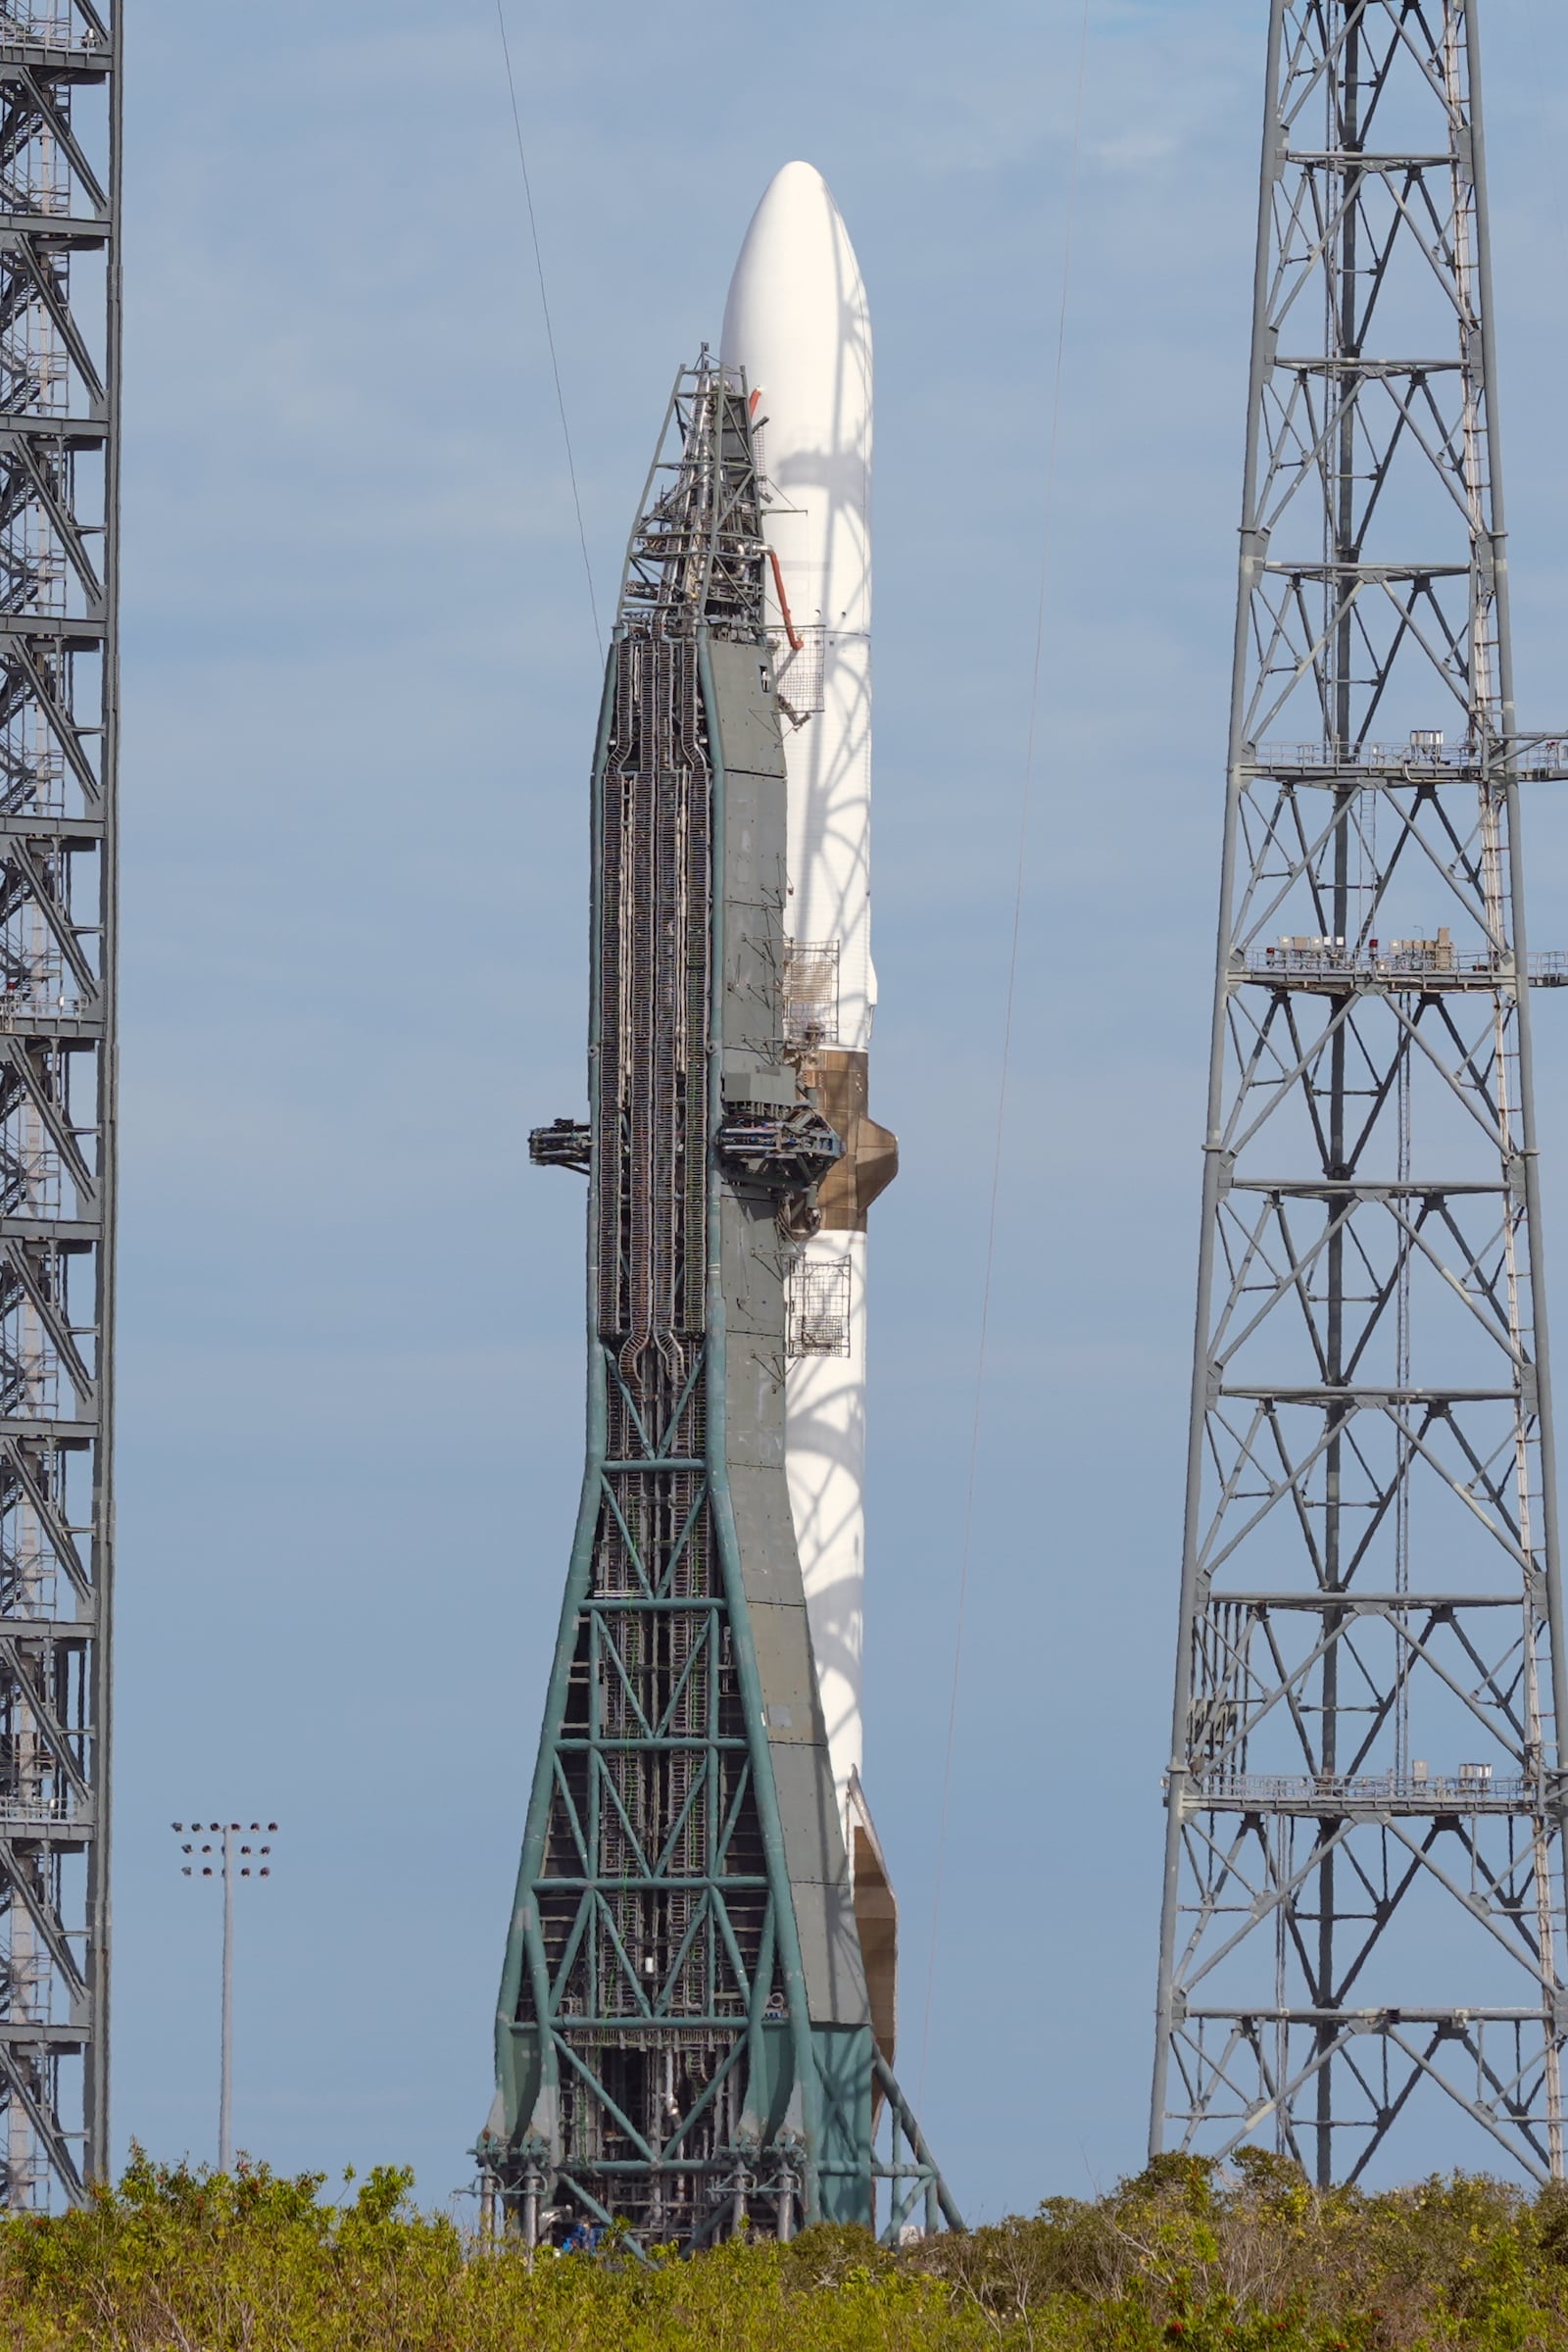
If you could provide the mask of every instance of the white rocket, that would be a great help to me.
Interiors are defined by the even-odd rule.
[[[870,953],[871,572],[872,340],[865,292],[851,241],[825,180],[810,165],[793,161],[774,176],[753,217],[732,279],[723,324],[722,360],[745,368],[769,501],[764,523],[770,558],[769,615],[785,742],[788,799],[786,1029],[803,1054],[802,1077],[846,1144],[846,1157],[820,1188],[822,1222],[792,1276],[792,1359],[788,1373],[786,1438],[789,1484],[838,1801],[850,1856],[878,2038],[892,2058],[895,1912],[860,1783],[866,1348],[866,1208],[897,1171],[897,1140],[867,1116],[867,1059],[877,989]]]

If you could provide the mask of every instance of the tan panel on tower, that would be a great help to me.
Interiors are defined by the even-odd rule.
[[[895,2048],[898,1905],[858,1774],[852,1772],[848,1796],[849,1836],[855,1909],[874,2037],[887,2063],[892,2066]]]
[[[899,1173],[898,1137],[868,1115],[868,1056],[863,1051],[822,1047],[802,1063],[801,1086],[845,1144],[845,1154],[822,1181],[817,1192],[823,1231],[865,1231],[869,1207]]]

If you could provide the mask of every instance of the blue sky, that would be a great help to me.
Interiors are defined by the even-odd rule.
[[[241,1893],[236,2138],[275,2165],[412,2162],[433,2203],[466,2179],[489,2093],[489,2023],[580,1457],[580,1188],[526,1167],[526,1130],[582,1102],[587,772],[597,665],[526,231],[493,0],[128,6],[123,1198],[115,2101],[119,2139],[210,2153],[216,2132],[217,1901],[185,1883],[168,1823],[197,1812],[277,1819],[278,1867]],[[772,171],[804,155],[826,172],[858,244],[878,341],[875,1110],[901,1133],[905,1172],[877,1207],[874,1257],[867,1782],[905,1906],[902,2073],[961,2200],[982,2215],[1086,2189],[1140,2160],[1148,2061],[1265,12],[1260,0],[1093,0],[1030,845],[964,1656],[928,2058],[922,2061],[930,1927],[1059,299],[1081,0],[800,0],[788,13],[685,21],[624,0],[567,13],[508,0],[508,20],[601,610],[608,606],[670,376],[717,334],[729,266]],[[1521,717],[1568,724],[1568,27],[1544,0],[1497,0],[1486,12]],[[1548,999],[1538,1022],[1552,1264],[1568,1266],[1568,1009]],[[1533,811],[1533,941],[1568,946],[1568,830],[1551,802]]]

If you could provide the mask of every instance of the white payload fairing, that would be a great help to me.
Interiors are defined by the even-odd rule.
[[[866,1326],[866,1209],[897,1172],[897,1141],[867,1113],[867,1069],[876,989],[870,945],[872,339],[864,287],[851,240],[825,180],[809,164],[791,162],[774,176],[753,217],[732,279],[723,325],[722,360],[746,370],[768,501],[769,611],[786,754],[788,811],[786,1025],[805,1082],[847,1146],[844,1159],[820,1187],[821,1228],[806,1239],[793,1278],[786,1436],[789,1485],[841,1819],[851,1861],[878,2037],[892,2058],[895,1911],[861,1785]]]

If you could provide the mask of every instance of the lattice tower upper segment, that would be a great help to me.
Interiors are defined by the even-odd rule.
[[[1530,1053],[1530,982],[1559,982],[1564,960],[1526,951],[1519,779],[1564,771],[1562,744],[1517,733],[1511,676],[1475,0],[1273,0],[1204,1194],[1152,2139],[1216,2151],[1263,2136],[1327,2180],[1446,2155],[1561,2175],[1563,1649]]]

